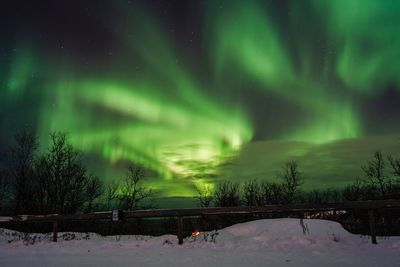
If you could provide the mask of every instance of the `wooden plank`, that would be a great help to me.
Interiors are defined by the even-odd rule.
[[[108,212],[102,212],[85,214],[67,215],[52,214],[46,215],[21,215],[13,216],[11,220],[7,220],[9,221],[20,222],[53,222],[54,220],[63,221],[85,220],[94,220],[107,219],[111,220],[112,216],[111,211],[106,211]]]
[[[226,207],[203,208],[185,209],[170,209],[148,210],[126,211],[124,213],[124,218],[168,217],[177,217],[196,216],[209,215],[232,214],[261,213],[282,213],[286,212],[293,213],[316,212],[346,210],[371,210],[396,208],[400,209],[400,200],[375,200],[373,201],[361,201],[312,205],[303,204],[281,205],[252,206]],[[112,212],[110,211],[86,214],[68,215],[49,214],[51,215],[22,215],[11,217],[7,222],[51,222],[56,220],[59,221],[100,220],[102,219],[111,220],[112,216]]]
[[[374,210],[370,209],[372,210],[368,210],[368,214],[370,230],[372,244],[377,244],[376,233],[376,226],[375,222],[376,218],[375,217]]]
[[[337,203],[314,205],[297,204],[295,205],[278,205],[256,206],[226,207],[206,208],[184,209],[172,209],[150,210],[127,211],[125,214],[126,218],[160,217],[196,216],[207,215],[231,214],[254,213],[268,213],[291,212],[319,212],[324,211],[347,210],[363,210],[389,208],[400,208],[400,200],[380,200],[376,201],[364,201]]]
[[[53,223],[53,242],[57,242],[58,230],[58,223],[59,222],[55,221]]]
[[[182,218],[181,216],[177,218],[177,230],[178,244],[181,245],[183,244],[184,233],[183,230],[183,216]]]

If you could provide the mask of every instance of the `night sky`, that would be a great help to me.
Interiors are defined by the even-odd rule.
[[[400,149],[400,1],[383,0],[247,1],[48,1],[3,1],[0,8],[0,149],[6,150],[16,132],[26,127],[36,132],[40,140],[42,151],[48,145],[50,132],[56,130],[67,131],[74,146],[83,151],[88,170],[108,181],[121,179],[129,163],[143,164],[149,171],[148,185],[156,188],[162,196],[194,196],[196,186],[212,185],[221,180],[243,181],[247,179],[276,181],[276,174],[285,161],[297,160],[306,178],[304,186],[310,188],[341,186],[362,175],[360,165],[371,158],[375,149],[398,157]]]

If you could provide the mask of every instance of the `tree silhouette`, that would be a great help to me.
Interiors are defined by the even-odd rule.
[[[118,184],[113,181],[112,182],[108,184],[105,190],[107,205],[107,210],[110,210],[112,207],[112,201],[118,199],[117,190],[118,192]]]
[[[400,177],[400,158],[395,158],[391,156],[388,156],[388,159],[391,165],[392,169],[392,174],[398,177],[399,179]]]
[[[86,200],[87,204],[85,212],[91,212],[95,210],[96,208],[95,203],[94,203],[96,199],[100,197],[103,193],[104,189],[103,190],[103,185],[99,177],[95,176],[91,176],[88,180],[86,186]]]
[[[120,189],[121,193],[119,196],[120,204],[120,208],[127,210],[134,210],[139,208],[140,206],[139,204],[145,200],[151,200],[154,194],[154,190],[150,188],[146,188],[143,184],[143,181],[145,177],[145,173],[144,169],[140,166],[136,166],[130,165],[126,176]]]
[[[276,204],[280,204],[282,203],[284,198],[283,187],[281,184],[269,182],[262,182],[261,185],[261,189],[262,205]]]
[[[214,198],[213,191],[211,187],[212,186],[204,185],[202,187],[198,187],[196,188],[197,192],[197,198],[200,204],[200,207],[210,207],[212,203]]]
[[[377,188],[377,189],[383,199],[385,197],[391,185],[391,182],[389,178],[384,172],[385,168],[385,164],[383,156],[381,152],[377,150],[374,154],[373,160],[369,161],[366,166],[362,166],[362,169],[364,172],[368,182],[375,188]]]
[[[102,193],[100,179],[89,176],[85,167],[82,162],[81,153],[75,149],[69,142],[67,138],[67,134],[62,132],[55,132],[50,134],[51,142],[48,152],[41,156],[37,162],[38,187],[36,191],[40,200],[40,208],[41,212],[62,213],[74,213],[80,209],[86,202],[92,208],[93,201]]]
[[[1,170],[0,168],[0,211],[4,211],[3,210],[8,202],[10,197],[10,184],[6,170],[2,168]]]
[[[261,189],[259,183],[255,180],[249,180],[244,183],[243,188],[243,193],[244,201],[246,206],[254,206],[259,205],[262,201],[261,193]]]
[[[299,171],[297,162],[295,161],[290,161],[285,163],[283,167],[283,171],[280,175],[280,177],[282,181],[282,187],[284,195],[284,202],[287,203],[291,203],[295,200],[296,195],[299,191],[300,187],[303,183],[303,176],[301,172]]]
[[[238,183],[234,183],[230,181],[223,181],[219,183],[218,183],[217,187],[215,191],[215,202],[216,206],[224,207],[231,206],[239,206],[240,204],[240,187]]]
[[[34,197],[33,185],[35,181],[34,163],[38,144],[37,138],[33,133],[26,130],[23,130],[15,135],[15,146],[11,147],[9,153],[9,159],[7,171],[11,178],[14,194],[14,208],[16,213],[31,211],[33,207],[32,206],[35,200]]]

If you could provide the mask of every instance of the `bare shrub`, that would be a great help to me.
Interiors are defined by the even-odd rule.
[[[395,177],[396,175],[399,180],[400,178],[400,158],[395,158],[392,156],[388,156],[388,159],[392,168],[392,173]]]
[[[260,184],[255,180],[249,180],[251,181],[246,181],[243,186],[243,190],[244,204],[247,206],[251,206],[262,205],[262,197]]]
[[[199,201],[200,207],[209,207],[211,206],[214,199],[214,193],[212,187],[208,185],[204,185],[201,187],[197,187],[197,200]]]
[[[261,198],[260,202],[262,206],[263,205],[280,204],[283,202],[284,197],[283,188],[281,184],[270,182],[262,182],[260,187],[261,193],[260,192]]]
[[[230,181],[223,181],[219,183],[218,183],[217,187],[215,191],[215,202],[216,206],[224,207],[231,206],[239,206],[240,204],[240,187],[238,183],[234,183]]]

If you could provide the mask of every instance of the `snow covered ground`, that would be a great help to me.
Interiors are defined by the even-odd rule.
[[[86,234],[59,233],[59,242],[55,243],[50,241],[50,235],[32,235],[24,241],[19,239],[18,233],[2,229],[0,233],[0,266],[56,266],[60,267],[69,266],[170,266],[206,267],[213,266],[227,267],[244,266],[373,266],[400,266],[400,237],[378,238],[378,245],[372,245],[368,237],[350,234],[336,222],[320,220],[277,219],[255,221],[236,225],[215,232],[203,233],[195,238],[187,238],[182,246],[178,246],[176,236],[166,235],[158,237],[138,236],[116,236],[102,237],[95,234]],[[73,240],[64,240],[73,237]]]

